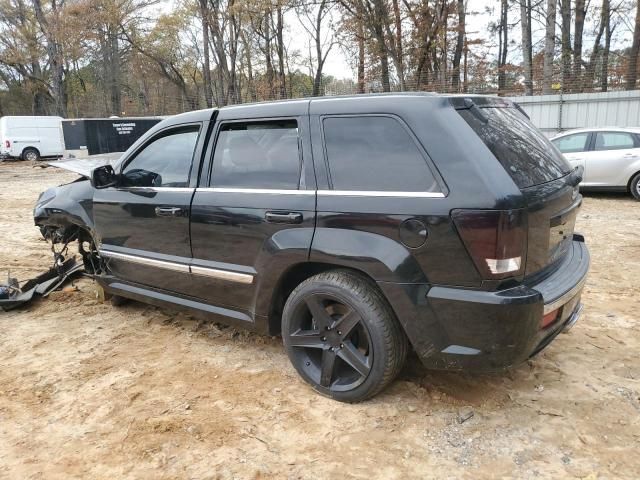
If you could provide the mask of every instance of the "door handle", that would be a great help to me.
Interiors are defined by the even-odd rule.
[[[181,216],[183,212],[183,209],[179,207],[156,207],[155,210],[155,214],[158,216]]]
[[[303,219],[302,213],[296,212],[266,212],[265,217],[266,221],[270,223],[289,224],[298,224],[302,223]]]

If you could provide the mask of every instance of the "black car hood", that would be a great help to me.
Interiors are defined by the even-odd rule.
[[[64,169],[78,174],[87,178],[90,178],[92,171],[96,168],[108,164],[114,165],[118,162],[119,158],[114,159],[102,158],[95,158],[91,159],[75,159],[54,161],[48,162],[48,165],[58,168]]]

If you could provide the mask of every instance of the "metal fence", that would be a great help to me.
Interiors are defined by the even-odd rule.
[[[510,99],[518,103],[527,113],[531,118],[532,122],[548,136],[552,136],[559,132],[576,128],[589,127],[640,127],[640,91],[617,91],[597,93],[547,95],[510,97]]]

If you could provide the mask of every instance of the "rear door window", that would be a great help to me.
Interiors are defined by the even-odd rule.
[[[587,147],[587,141],[589,137],[589,133],[581,133],[569,135],[553,140],[552,143],[563,153],[569,153],[584,152]]]
[[[331,181],[334,190],[354,191],[437,192],[441,191],[422,153],[407,130],[396,118],[381,116],[361,116],[357,117],[328,117],[323,120],[323,126],[327,158]]]
[[[233,122],[222,125],[219,132],[213,160],[213,171],[211,183],[213,187],[264,189],[280,189],[295,190],[299,188],[301,165],[297,120],[278,120],[276,121],[250,122]]]
[[[545,136],[522,114],[516,108],[500,106],[481,107],[475,106],[471,108],[459,109],[458,112],[485,144],[510,175],[519,188],[525,188],[554,180],[563,176],[571,171],[571,166]]]
[[[596,132],[595,149],[597,151],[625,149],[630,149],[635,147],[634,138],[630,133],[622,132]]]

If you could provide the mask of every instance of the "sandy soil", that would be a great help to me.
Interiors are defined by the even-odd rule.
[[[468,478],[513,477],[639,478],[640,470],[640,330],[637,319],[640,288],[640,205],[625,196],[587,195],[576,227],[587,236],[594,262],[584,297],[584,317],[568,335],[562,335],[534,361],[498,376],[477,376],[427,371],[412,357],[398,381],[376,399],[360,405],[344,405],[318,396],[299,379],[288,362],[279,338],[262,337],[214,325],[200,326],[186,315],[135,303],[119,308],[97,301],[91,279],[76,281],[77,291],[60,292],[20,310],[0,314],[0,478],[395,478],[440,477]],[[51,261],[48,247],[32,224],[31,209],[41,189],[73,179],[74,175],[25,163],[0,163],[0,274],[9,269],[22,279],[39,272]],[[474,416],[461,424],[457,419],[470,408]]]

